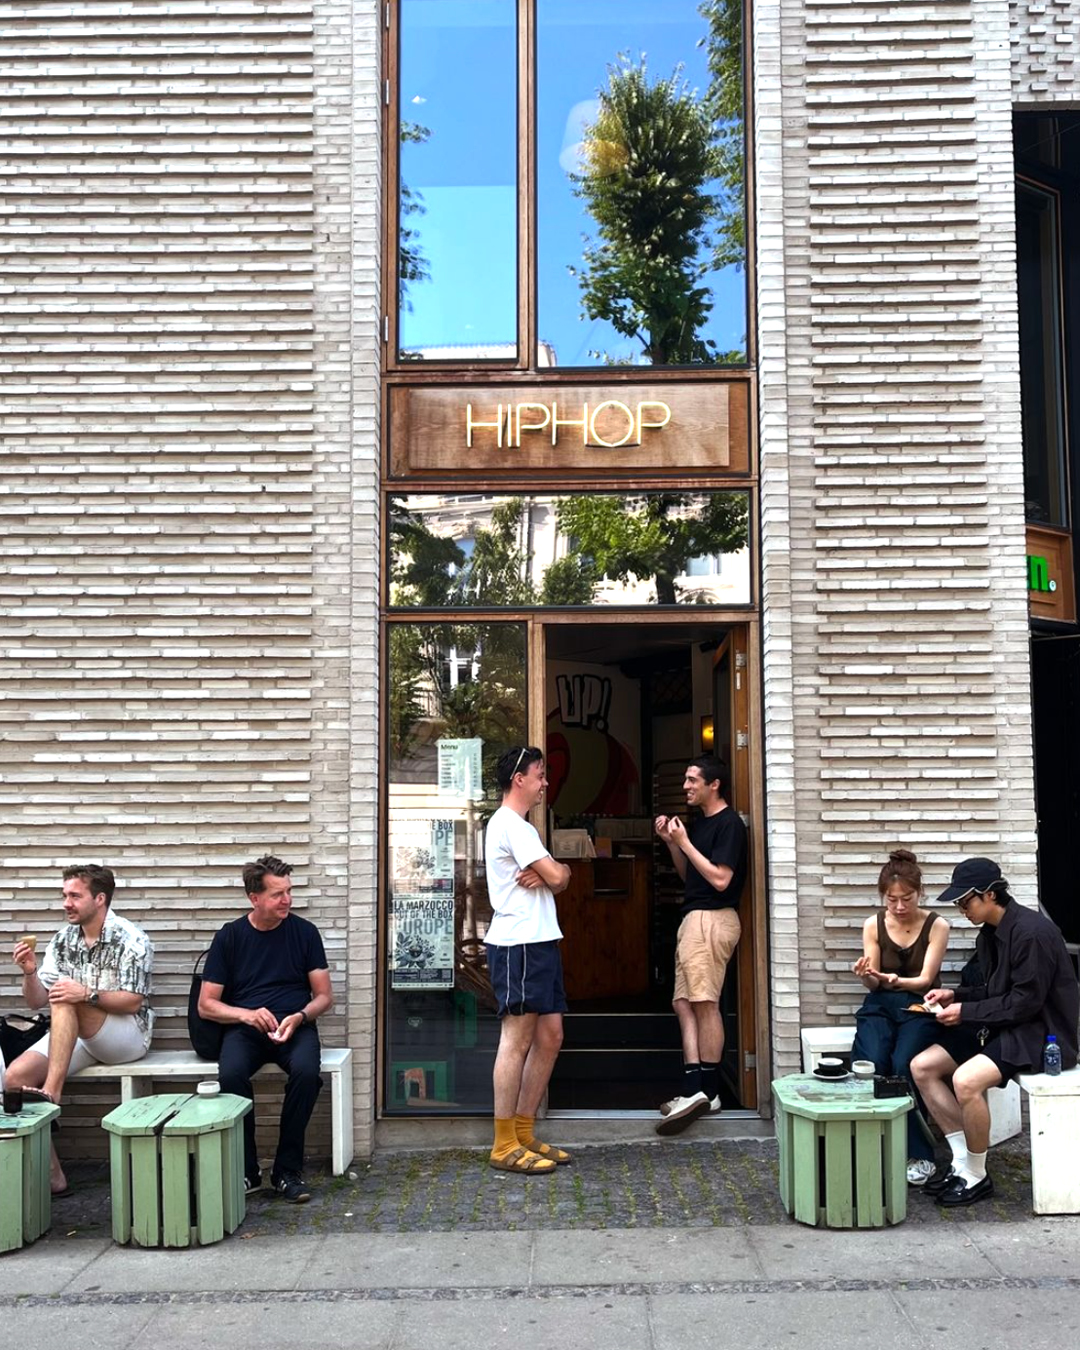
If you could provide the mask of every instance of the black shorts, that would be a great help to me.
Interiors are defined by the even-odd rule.
[[[552,941],[505,946],[486,944],[489,973],[498,1004],[498,1015],[548,1014],[565,1012],[567,1008],[564,986],[559,941]]]
[[[943,1029],[940,1042],[958,1066],[981,1053],[993,1062],[1001,1074],[1001,1087],[1005,1086],[1019,1074],[1036,1071],[1030,1066],[1013,1064],[1002,1056],[999,1036],[991,1036],[981,1045],[977,1032],[971,1025],[961,1025]]]

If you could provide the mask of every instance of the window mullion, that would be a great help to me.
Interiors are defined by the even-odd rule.
[[[536,275],[536,89],[535,81],[536,35],[535,0],[518,0],[518,86],[517,93],[518,167],[518,366],[529,371],[537,368]]]

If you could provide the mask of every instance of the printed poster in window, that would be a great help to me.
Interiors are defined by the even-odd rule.
[[[454,984],[454,898],[452,892],[396,894],[393,899],[391,946],[391,988],[396,989],[427,990],[452,989]]]
[[[461,795],[472,801],[483,796],[481,758],[482,738],[443,738],[438,741],[438,789],[440,794]]]
[[[436,887],[441,889],[440,883],[452,883],[454,876],[455,846],[455,821],[451,819],[434,819],[431,823],[432,878]]]

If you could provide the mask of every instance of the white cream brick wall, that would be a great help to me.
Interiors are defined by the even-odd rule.
[[[56,927],[59,869],[70,860],[104,859],[119,873],[118,908],[151,931],[158,951],[159,1045],[181,1044],[188,971],[215,928],[246,905],[237,877],[243,860],[270,849],[296,864],[297,903],[324,931],[339,1003],[323,1035],[358,1046],[359,1152],[370,1146],[374,924],[374,599],[377,346],[370,311],[377,306],[377,5],[299,1],[78,0],[64,4],[18,3],[0,6],[0,76],[4,342],[0,418],[0,624],[0,835],[3,863],[0,945],[27,928],[45,935]],[[2,1006],[17,1005],[15,980],[0,981]],[[367,747],[356,778],[349,776],[355,744]]]
[[[1023,899],[1034,902],[1034,846],[1013,229],[1008,13],[1004,0],[783,0],[755,8],[755,71],[765,659],[775,1070],[788,1071],[798,1063],[797,1027],[849,1015],[861,995],[847,968],[858,951],[860,921],[874,904],[876,875],[890,848],[903,845],[920,855],[932,891],[961,856],[983,852],[999,858]]]
[[[1012,59],[1012,93],[1014,101],[1024,106],[1073,101],[1080,97],[1080,11],[1075,0],[1043,0],[1037,3],[1014,0],[1010,5],[1010,40]]]

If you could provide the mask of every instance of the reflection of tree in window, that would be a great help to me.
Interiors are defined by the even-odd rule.
[[[650,78],[644,54],[636,63],[623,53],[608,68],[608,86],[598,91],[599,113],[585,133],[583,174],[572,176],[578,194],[596,223],[598,239],[585,242],[581,267],[569,269],[578,278],[585,317],[610,323],[617,333],[640,343],[644,359],[652,364],[708,364],[744,360],[744,352],[719,352],[715,341],[702,335],[714,304],[707,274],[746,260],[743,197],[741,7],[736,0],[713,0],[699,9],[709,26],[706,45],[711,81],[703,96],[682,79],[680,66],[667,78]]]
[[[748,497],[740,492],[697,495],[657,493],[633,497],[585,496],[562,498],[558,505],[558,526],[576,545],[560,566],[558,584],[568,593],[589,591],[590,600],[601,579],[620,581],[653,579],[658,604],[677,604],[681,599],[676,577],[687,574],[690,560],[710,553],[736,553],[747,546]],[[581,599],[561,603],[589,603]]]
[[[431,277],[430,268],[421,246],[421,231],[406,224],[406,218],[420,216],[426,213],[422,193],[411,189],[403,179],[400,184],[399,251],[399,309],[411,312],[414,307],[408,297],[408,287],[410,283],[429,281]],[[402,121],[400,125],[400,144],[425,144],[431,136],[430,129],[414,122]]]

